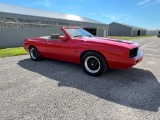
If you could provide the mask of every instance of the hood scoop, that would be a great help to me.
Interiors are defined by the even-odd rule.
[[[134,42],[132,41],[120,40],[118,39],[113,41],[120,42],[130,44],[134,44]],[[112,40],[112,39],[111,38],[111,40]]]
[[[134,42],[132,41],[123,40],[119,39],[106,38],[98,38],[98,39],[111,41],[123,43],[130,44],[134,44]]]

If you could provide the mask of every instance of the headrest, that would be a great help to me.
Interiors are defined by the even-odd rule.
[[[59,34],[52,34],[51,37],[51,39],[60,39],[60,38]]]

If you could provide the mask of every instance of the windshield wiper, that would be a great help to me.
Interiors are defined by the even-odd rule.
[[[82,35],[75,35],[77,36],[73,36],[76,37],[82,37]]]
[[[86,36],[93,37],[90,35],[84,35]]]

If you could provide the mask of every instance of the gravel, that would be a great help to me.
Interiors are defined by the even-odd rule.
[[[153,38],[138,39],[137,42],[139,42],[144,53],[144,59],[137,65],[127,70],[108,70],[106,73],[99,77],[94,77],[86,75],[81,67],[81,66],[70,63],[63,62],[52,60],[43,60],[39,62],[35,62],[30,59],[29,55],[25,55],[12,57],[0,58],[0,120],[152,120],[159,120],[160,118],[160,45],[160,38],[152,37]]]

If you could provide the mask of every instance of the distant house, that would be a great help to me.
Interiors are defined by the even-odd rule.
[[[113,22],[109,24],[109,28],[108,33],[109,36],[145,36],[147,31],[148,30],[140,27],[139,27],[131,25],[124,24],[115,22]]]
[[[147,35],[156,35],[160,34],[160,30],[156,29],[158,30],[147,30],[146,36]]]

